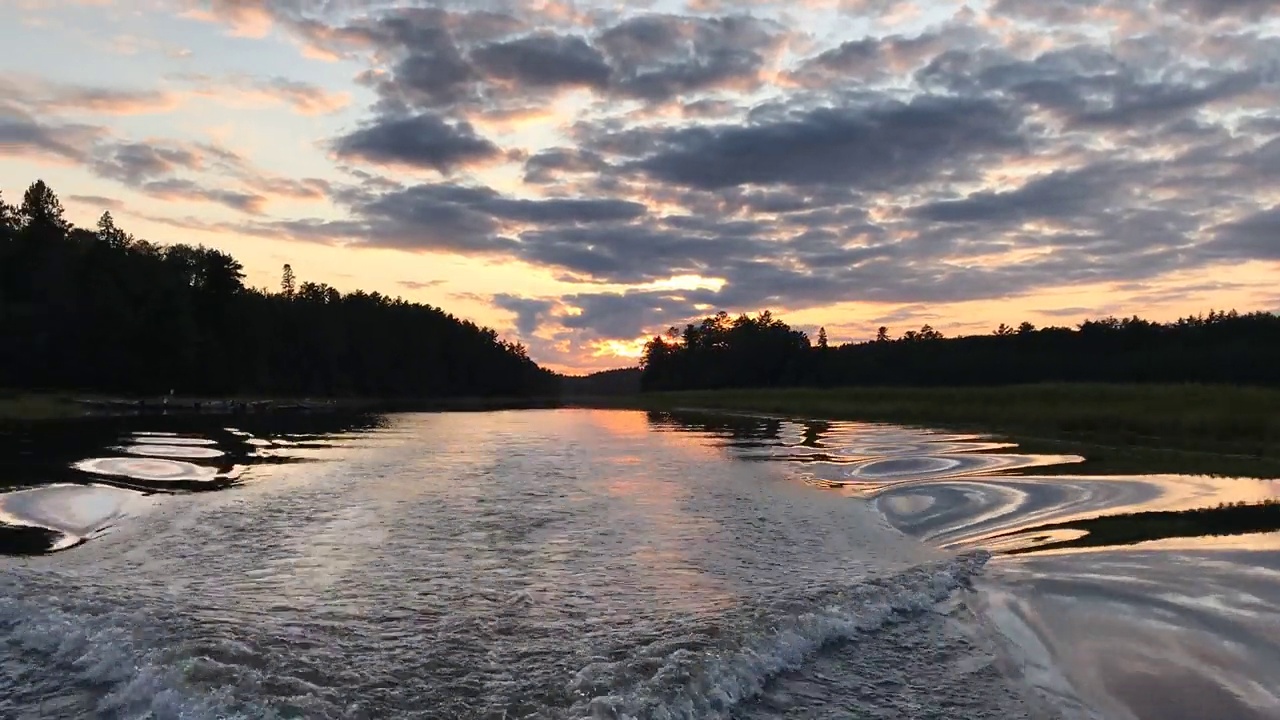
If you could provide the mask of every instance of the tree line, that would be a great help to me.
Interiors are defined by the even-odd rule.
[[[1168,323],[1110,317],[1086,321],[1075,327],[1036,327],[1027,321],[1015,327],[1002,324],[990,334],[949,338],[927,325],[894,338],[887,327],[880,327],[874,340],[830,346],[822,329],[817,342],[768,313],[732,317],[723,312],[655,337],[646,344],[641,361],[641,386],[645,391],[794,386],[965,386],[1060,382],[1169,383],[1198,382],[1280,386],[1280,316],[1267,312],[1239,313],[1233,310],[1187,317]]]
[[[532,361],[522,345],[501,340],[493,329],[454,317],[439,308],[365,291],[344,293],[323,283],[300,282],[286,264],[278,291],[246,287],[242,264],[224,251],[185,244],[162,246],[138,239],[118,227],[107,211],[92,230],[70,224],[57,195],[41,180],[27,189],[19,205],[0,200],[0,387],[62,389],[132,394],[237,395],[404,397],[523,396],[555,393],[558,378]]]

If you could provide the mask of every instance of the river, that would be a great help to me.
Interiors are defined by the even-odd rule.
[[[610,410],[528,410],[365,417],[123,418],[0,431],[0,718],[540,718],[736,718],[1101,718],[1110,719],[1280,718],[1280,538],[1271,508],[1197,509],[1280,498],[1280,481],[1176,475],[1102,476],[1072,473],[1080,457],[1031,455],[998,440],[882,425]]]

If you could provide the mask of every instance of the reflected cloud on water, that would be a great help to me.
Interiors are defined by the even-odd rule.
[[[1081,462],[1082,457],[1012,454],[1013,446],[993,439],[859,423],[799,422],[781,419],[654,413],[649,418],[658,430],[695,432],[743,460],[794,463],[793,476],[872,503],[895,529],[954,552],[983,548],[998,554],[970,600],[1007,641],[1007,669],[1071,717],[1134,720],[1270,719],[1280,717],[1280,481],[1167,474],[1034,476],[1035,469]]]

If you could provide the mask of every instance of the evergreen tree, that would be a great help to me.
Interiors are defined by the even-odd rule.
[[[282,268],[281,289],[282,294],[286,297],[292,299],[296,293],[296,280],[294,272],[290,264],[285,263]]]
[[[47,185],[39,181],[29,188],[19,209],[0,203],[0,378],[8,388],[70,388],[118,393],[163,393],[174,387],[191,394],[412,397],[550,395],[558,388],[556,376],[536,365],[522,345],[502,341],[494,331],[459,319],[437,308],[361,291],[344,294],[322,283],[304,282],[299,289],[288,264],[279,294],[245,287],[243,265],[225,251],[182,244],[162,246],[135,239],[117,226],[109,211],[101,215],[95,232],[76,228],[65,220],[60,200]]]

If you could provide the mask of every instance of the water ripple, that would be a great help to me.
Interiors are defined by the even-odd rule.
[[[130,454],[153,457],[168,458],[203,459],[210,459],[224,456],[225,452],[212,447],[199,445],[139,444],[119,447],[116,450]]]
[[[0,575],[0,717],[204,718],[377,717],[537,720],[834,717],[1030,718],[1032,690],[1059,710],[1152,720],[1180,717],[1274,717],[1280,568],[1262,535],[1208,540],[1185,537],[1186,516],[1164,516],[1225,500],[1249,502],[1277,494],[1265,481],[1175,477],[1035,477],[1033,468],[1080,458],[1026,455],[995,439],[873,424],[595,411],[398,415],[386,426],[268,428],[174,428],[176,435],[118,431],[58,464],[70,482],[0,494],[0,532],[46,533],[47,547],[112,531],[67,553],[6,562]],[[1132,545],[1080,546],[1113,539],[1115,521],[1164,534]],[[163,447],[165,456],[104,457],[110,447]],[[164,512],[145,512],[125,503],[138,492],[171,493],[147,498]]]

